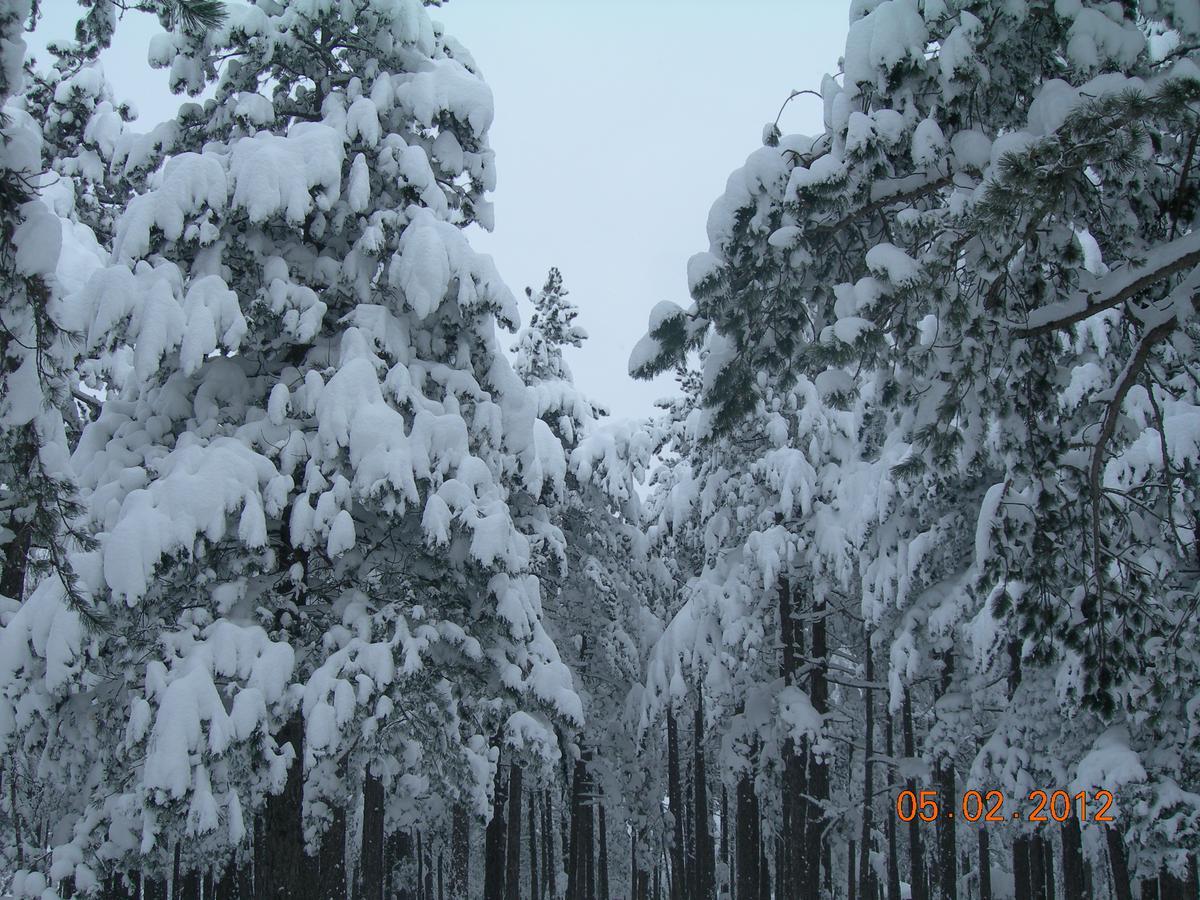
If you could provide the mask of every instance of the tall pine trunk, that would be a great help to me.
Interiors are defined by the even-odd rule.
[[[466,805],[460,802],[455,804],[452,813],[451,838],[450,895],[453,900],[467,900],[469,885],[470,841],[471,821]]]
[[[900,900],[899,860],[897,846],[897,827],[895,814],[885,814],[887,849],[887,900]],[[893,773],[895,769],[894,727],[892,713],[885,711],[885,751],[888,761],[889,770],[888,781],[894,783]]]
[[[340,806],[333,806],[331,810],[332,821],[322,838],[318,858],[319,886],[320,900],[342,900],[346,894],[345,846],[346,838],[346,810]]]
[[[499,753],[494,781],[494,791],[492,815],[486,829],[485,840],[484,886],[484,900],[504,900],[505,892],[506,860],[506,820],[505,822],[507,780],[503,777],[502,762],[503,749],[497,736],[495,743],[498,747]]]
[[[911,900],[929,900],[924,875],[924,852],[919,819],[915,815],[908,826],[909,874]],[[902,708],[903,737],[905,757],[910,760],[915,757],[915,747],[911,695],[911,687],[906,686]],[[915,797],[917,788],[916,782],[910,777],[906,782],[905,788]]]
[[[1112,825],[1106,827],[1106,841],[1116,900],[1133,900],[1131,884],[1123,835]]]
[[[744,771],[739,778],[736,790],[737,817],[736,822],[736,887],[735,900],[758,900],[760,893],[760,832],[759,807],[754,788],[753,775]]]
[[[703,696],[701,688],[697,684],[697,696],[694,714],[694,758],[693,771],[694,793],[694,837],[696,864],[696,875],[692,893],[695,900],[712,900],[715,896],[715,863],[713,842],[710,831],[711,813],[709,808],[706,761],[704,750],[704,725]]]
[[[938,880],[940,897],[944,900],[957,900],[957,857],[955,821],[947,817],[939,817],[937,830],[938,846]],[[935,775],[939,791],[939,805],[942,810],[955,810],[957,803],[956,774],[952,755],[942,753],[936,761]],[[944,652],[942,659],[943,665],[940,686],[940,698],[945,696],[953,689],[954,660],[952,647]]]
[[[990,857],[990,836],[987,825],[977,830],[978,863],[979,871],[979,900],[992,900]]]
[[[363,900],[384,900],[384,790],[382,781],[368,766],[363,781],[363,816],[360,861],[360,895]]]
[[[537,791],[530,789],[528,804],[528,844],[530,883],[530,900],[541,900],[541,894],[538,867],[538,846],[537,824],[538,820],[536,807]]]
[[[683,794],[681,780],[678,734],[674,708],[671,704],[667,710],[668,791],[668,802],[673,821],[672,839],[670,862],[672,872],[671,889],[671,900],[684,900],[689,896],[684,859],[685,848]]]
[[[290,744],[295,752],[281,793],[269,797],[264,807],[262,818],[262,838],[255,844],[256,895],[260,898],[305,898],[310,896],[312,881],[309,860],[305,852],[302,815],[303,795],[303,719],[297,712],[279,731],[275,739],[279,745]]]
[[[543,826],[543,870],[547,896],[548,900],[557,900],[557,865],[554,849],[554,840],[553,791],[548,788],[544,793]]]
[[[1029,834],[1021,834],[1014,837],[1012,846],[1013,858],[1014,900],[1031,900],[1030,839]]]
[[[1081,826],[1077,817],[1071,814],[1064,824],[1061,833],[1064,900],[1085,900],[1085,886],[1084,879],[1085,863],[1082,844]]]
[[[602,800],[598,806],[599,851],[598,900],[610,900],[609,865],[607,839],[607,827],[605,807]]]
[[[805,841],[803,881],[802,887],[804,900],[819,900],[821,893],[821,876],[822,860],[829,855],[829,847],[823,838],[826,822],[825,804],[829,798],[830,781],[828,760],[811,752],[807,755],[808,769],[803,832]],[[828,673],[826,622],[827,611],[823,601],[814,604],[811,631],[811,645],[812,665],[809,684],[810,699],[815,712],[822,715],[829,713],[827,671]],[[826,880],[832,875],[826,865]]]
[[[780,833],[787,838],[777,843],[776,878],[778,892],[783,896],[798,897],[808,894],[805,887],[808,818],[807,789],[807,771],[809,759],[809,741],[804,737],[799,747],[791,737],[784,740],[782,750],[783,760]],[[797,687],[801,656],[803,652],[803,630],[797,622],[792,587],[786,573],[779,576],[777,595],[781,649],[780,673],[786,686]]]
[[[859,852],[859,866],[858,883],[864,900],[875,900],[876,890],[874,871],[870,864],[871,837],[873,825],[874,763],[875,750],[874,719],[875,700],[873,687],[874,677],[874,655],[870,633],[866,638],[866,652],[865,679],[867,686],[864,690],[865,713],[864,720],[864,756],[863,771],[864,775],[861,830]]]
[[[506,845],[505,900],[520,900],[521,864],[521,818],[523,791],[523,772],[521,766],[513,762],[510,766],[509,772]]]

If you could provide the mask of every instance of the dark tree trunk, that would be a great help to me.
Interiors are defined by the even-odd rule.
[[[668,792],[668,802],[673,822],[670,864],[672,872],[671,887],[671,900],[685,900],[689,895],[684,858],[685,849],[683,793],[681,779],[677,726],[673,705],[667,708]]]
[[[1159,889],[1159,877],[1141,878],[1140,889],[1140,900],[1159,900],[1160,896]]]
[[[385,800],[382,780],[372,772],[368,764],[363,783],[363,819],[361,840],[360,887],[362,900],[384,900],[384,862]]]
[[[494,785],[494,792],[492,816],[487,826],[485,840],[484,891],[484,900],[504,900],[505,892],[506,858],[506,783],[501,766],[503,750],[500,746]],[[499,744],[498,736],[495,743]]]
[[[864,900],[875,900],[876,890],[874,871],[870,864],[871,837],[873,824],[873,811],[875,738],[874,727],[875,697],[872,689],[868,686],[864,691],[865,714],[864,743],[865,747],[863,769],[864,776],[861,830],[859,852],[859,886]],[[874,651],[871,645],[871,637],[868,633],[866,641],[865,679],[869,686],[874,680]]]
[[[596,815],[594,802],[595,786],[589,768],[589,772],[585,786],[586,790],[583,814],[583,825],[584,839],[582,843],[584,854],[583,861],[585,875],[583,889],[583,896],[588,900],[596,900]]]
[[[856,872],[859,862],[857,855],[857,843],[851,838],[848,848],[847,871],[847,900],[857,900],[856,881]]]
[[[1030,894],[1031,900],[1046,900],[1045,891],[1045,880],[1044,861],[1045,857],[1040,834],[1034,833],[1028,837],[1029,874]]]
[[[808,767],[803,834],[805,839],[803,882],[805,900],[819,900],[820,894],[822,860],[829,855],[829,846],[824,840],[826,821],[825,804],[829,797],[829,763],[812,752],[807,757]],[[827,670],[826,608],[824,602],[814,604],[811,631],[811,652],[813,663],[810,676],[809,692],[814,711],[823,715],[829,712]],[[826,865],[826,879],[830,880],[831,874]]]
[[[583,794],[586,777],[586,766],[582,751],[575,763],[571,786],[569,841],[567,846],[566,889],[566,900],[586,900],[586,893],[582,890],[583,874],[587,869],[582,862],[583,854],[581,845],[583,837],[582,819],[584,802]]]
[[[887,900],[900,900],[900,887],[896,816],[885,813],[887,849]],[[885,712],[885,751],[891,771],[889,775],[889,783],[895,783],[893,774],[895,762],[894,731],[893,717],[889,712]]]
[[[415,884],[415,893],[418,900],[431,900],[425,887],[425,860],[422,834],[420,830],[414,830],[415,857],[416,863],[415,871],[416,875]]]
[[[470,840],[471,823],[469,814],[465,805],[457,802],[452,813],[452,852],[450,872],[450,896],[455,900],[467,900],[469,887]]]
[[[929,900],[924,877],[924,854],[919,820],[915,815],[908,827],[909,875],[911,898],[915,900]],[[915,757],[915,747],[910,688],[906,687],[902,709],[903,736],[905,757],[911,760]],[[906,789],[916,796],[917,784],[911,777],[906,782]]]
[[[1014,836],[1013,848],[1014,900],[1031,900],[1032,895],[1031,890],[1030,838],[1028,834]]]
[[[731,873],[732,869],[732,862],[730,856],[729,825],[731,810],[729,805],[726,786],[722,780],[721,792],[720,859],[723,864],[725,874],[723,878],[722,887],[726,892],[730,892],[732,885]]]
[[[1050,834],[1040,835],[1043,854],[1044,893],[1047,900],[1056,900],[1056,881],[1054,865],[1053,843]]]
[[[508,819],[506,839],[506,851],[505,900],[520,900],[521,866],[521,817],[523,793],[523,772],[521,766],[515,763],[510,764],[508,795]]]
[[[805,796],[808,792],[806,781],[809,758],[808,738],[803,739],[799,747],[791,737],[784,740],[782,749],[783,765],[780,804],[780,831],[788,840],[777,842],[776,881],[778,890],[782,896],[796,897],[807,896],[805,888],[808,812]],[[786,685],[796,687],[803,647],[803,630],[796,620],[792,587],[786,575],[780,575],[777,591],[781,649],[781,675]]]
[[[142,881],[141,887],[143,900],[166,900],[168,892],[168,886],[165,880],[157,879],[144,873],[141,875]]]
[[[547,896],[548,900],[557,900],[557,863],[555,858],[554,845],[553,804],[553,790],[548,788],[544,793],[543,828],[543,870]]]
[[[1073,814],[1068,817],[1061,830],[1062,848],[1062,861],[1064,900],[1084,900],[1085,896],[1084,874],[1085,864],[1082,845],[1081,830],[1078,818]]]
[[[345,847],[346,837],[346,817],[344,808],[332,807],[332,822],[322,837],[318,859],[319,883],[318,889],[321,900],[342,900],[346,895]]]
[[[19,603],[23,601],[24,588],[28,564],[28,558],[33,528],[17,525],[14,537],[5,545],[3,569],[0,573],[0,595],[8,597]],[[10,521],[10,525],[17,524]]]
[[[530,900],[541,900],[541,894],[538,867],[538,846],[536,799],[538,793],[534,790],[530,790],[528,805],[528,842],[530,885]]]
[[[256,895],[260,898],[305,898],[311,893],[313,867],[305,852],[302,816],[303,792],[303,719],[298,713],[287,722],[276,736],[278,745],[290,743],[294,752],[283,791],[268,798],[263,811],[263,839],[255,843]]]
[[[706,762],[704,748],[704,729],[703,696],[698,685],[694,721],[694,762],[693,766],[694,796],[694,835],[696,862],[696,876],[693,894],[694,900],[712,900],[715,896],[715,863],[713,842],[710,831],[711,813],[709,806]]]
[[[760,832],[759,809],[752,774],[743,772],[739,779],[736,791],[737,817],[736,826],[736,900],[758,900],[760,893]]]
[[[957,856],[955,823],[953,819],[939,817],[937,833],[939,851],[938,870],[939,893],[942,900],[957,900]],[[956,775],[953,758],[947,754],[937,758],[935,774],[939,790],[939,805],[942,810],[954,810],[956,806]],[[939,696],[943,697],[953,689],[954,660],[952,648],[945,651],[942,657],[943,664]]]
[[[598,808],[599,852],[598,900],[610,900],[609,867],[607,840],[607,827],[605,806],[601,800]]]
[[[1112,826],[1107,826],[1106,831],[1106,840],[1110,867],[1114,885],[1114,892],[1117,900],[1133,900],[1132,889],[1123,837],[1119,831]]]
[[[438,900],[445,900],[444,858],[444,851],[439,847],[437,859],[437,896]]]
[[[987,826],[977,829],[979,878],[979,900],[992,900],[992,894],[990,864],[990,837]]]

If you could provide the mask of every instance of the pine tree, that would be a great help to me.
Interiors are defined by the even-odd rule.
[[[435,29],[418,2],[381,8],[365,2],[348,7],[256,6],[234,9],[218,28],[181,28],[158,39],[151,50],[179,87],[199,91],[228,59],[202,112],[186,107],[174,127],[187,150],[171,156],[115,223],[112,264],[82,290],[90,347],[102,352],[131,347],[132,363],[75,453],[100,548],[84,559],[83,608],[105,622],[102,632],[48,652],[35,640],[24,651],[93,704],[68,710],[86,740],[71,746],[61,711],[43,710],[60,755],[89,750],[88,767],[61,773],[86,802],[62,840],[51,876],[85,881],[140,870],[169,876],[177,846],[184,874],[232,859],[244,866],[255,815],[264,816],[259,872],[283,895],[297,896],[316,862],[301,827],[318,836],[336,818],[346,782],[361,784],[368,766],[380,775],[397,815],[436,798],[458,798],[482,816],[491,782],[485,733],[511,727],[533,754],[557,755],[553,725],[579,721],[580,704],[542,620],[528,541],[513,521],[519,496],[541,497],[545,470],[562,466],[558,442],[535,440],[533,405],[498,348],[496,327],[516,324],[515,304],[487,258],[474,255],[459,228],[489,218],[491,97],[464,49]],[[10,622],[5,639],[23,638]]]

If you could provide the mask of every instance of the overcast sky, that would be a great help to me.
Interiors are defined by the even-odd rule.
[[[627,356],[644,330],[649,309],[664,298],[687,305],[685,265],[691,254],[706,249],[705,218],[729,175],[760,142],[763,124],[773,120],[791,89],[819,89],[822,74],[836,71],[847,33],[848,0],[494,0],[453,0],[430,14],[471,50],[495,96],[496,116],[490,138],[497,155],[496,228],[492,235],[472,228],[472,245],[494,256],[501,274],[522,301],[525,285],[540,286],[550,265],[559,267],[591,339],[568,358],[580,386],[619,415],[644,415],[674,387],[667,377],[654,384],[636,383],[626,375]],[[153,17],[130,13],[102,62],[119,98],[136,103],[140,129],[174,113],[180,101],[166,90],[166,73],[146,69],[146,44],[159,25]],[[30,45],[37,55],[47,39],[71,36],[77,8],[72,0],[43,0],[44,19]],[[780,124],[785,132],[815,133],[820,127],[820,100],[804,95],[789,103]]]

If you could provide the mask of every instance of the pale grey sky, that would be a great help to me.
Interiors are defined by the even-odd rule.
[[[430,13],[472,52],[495,96],[496,116],[490,139],[497,155],[496,228],[492,235],[472,228],[472,245],[494,256],[500,272],[522,301],[525,286],[540,287],[549,266],[559,267],[591,339],[568,358],[580,386],[619,416],[648,414],[655,399],[673,392],[669,378],[645,385],[626,375],[628,355],[645,328],[647,313],[661,299],[687,304],[686,260],[707,247],[705,228],[708,211],[731,173],[759,143],[763,125],[773,120],[790,89],[819,89],[822,74],[836,71],[847,31],[849,0],[466,0],[453,0]],[[150,15],[130,14],[102,62],[119,98],[135,102],[141,128],[173,114],[179,103],[165,88],[166,74],[146,69],[146,45],[159,25]],[[77,9],[73,0],[42,0],[45,17],[30,46],[37,55],[48,38],[70,37]],[[808,95],[794,99],[780,120],[783,131],[813,133],[820,129],[820,100]]]

